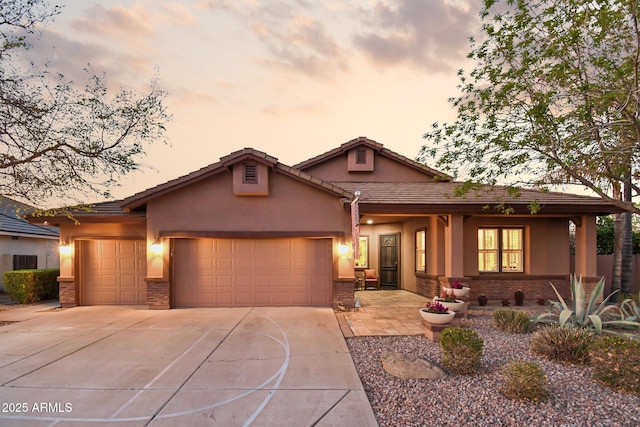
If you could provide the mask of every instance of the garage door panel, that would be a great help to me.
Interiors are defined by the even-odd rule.
[[[174,266],[174,306],[258,306],[315,305],[324,306],[331,305],[331,284],[332,264],[331,239],[178,239],[175,243]],[[209,258],[215,270],[200,267],[193,259]],[[205,301],[197,296],[202,287],[207,288],[213,296],[212,300]],[[203,283],[195,278],[212,273],[216,280]],[[315,285],[322,289],[318,292],[312,292]],[[213,253],[208,252],[208,248],[213,248]]]
[[[81,294],[82,304],[87,305],[116,304],[146,304],[146,284],[144,280],[146,267],[146,246],[144,240],[95,240],[82,242]]]

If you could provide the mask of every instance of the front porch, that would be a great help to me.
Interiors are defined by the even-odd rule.
[[[360,299],[361,307],[345,312],[336,312],[344,337],[363,336],[408,336],[417,335],[424,336],[425,330],[419,311],[429,299],[415,293],[403,290],[384,290],[377,291],[355,291],[355,297]],[[524,306],[517,306],[503,307],[499,301],[490,301],[485,307],[480,307],[476,301],[470,300],[470,318],[487,315],[498,309],[505,308],[516,310],[524,310],[530,312],[542,312],[548,308],[537,305],[535,301],[525,301]]]

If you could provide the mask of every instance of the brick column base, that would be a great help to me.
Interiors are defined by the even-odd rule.
[[[169,283],[165,282],[147,281],[147,303],[148,309],[156,309],[160,310],[165,309],[170,309]]]
[[[62,308],[69,308],[74,307],[78,305],[77,296],[76,283],[74,278],[68,278],[58,277],[59,289],[59,302]]]
[[[355,278],[349,278],[351,279],[339,280],[334,280],[333,285],[333,309],[353,309],[355,305],[355,299],[354,295],[355,289]]]

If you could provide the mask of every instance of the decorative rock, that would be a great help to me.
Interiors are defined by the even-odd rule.
[[[432,380],[445,378],[446,374],[438,367],[424,359],[416,355],[386,351],[381,354],[382,365],[384,370],[390,374],[403,379],[430,379]]]

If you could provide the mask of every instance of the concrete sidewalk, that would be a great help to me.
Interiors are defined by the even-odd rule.
[[[330,308],[249,308],[193,309],[158,311],[127,307],[83,307],[54,311],[44,305],[41,310],[30,307],[0,311],[0,321],[20,320],[0,328],[0,393],[1,397],[0,425],[23,426],[81,426],[104,425],[131,426],[243,426],[378,425],[352,361],[333,312]]]

